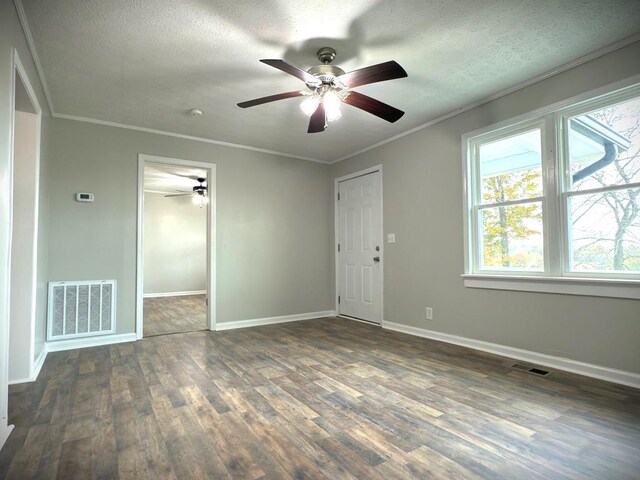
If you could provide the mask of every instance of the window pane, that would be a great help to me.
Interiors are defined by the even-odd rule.
[[[486,208],[480,209],[480,221],[482,242],[481,269],[491,269],[537,271],[544,271],[543,239],[542,212],[541,201],[526,204]]]
[[[479,148],[479,160],[481,179],[481,203],[486,204],[496,203],[540,197],[543,195],[541,169],[541,134],[539,128],[493,142],[482,144]]]
[[[571,118],[569,120],[569,156],[570,182],[572,190],[583,190],[628,183],[640,182],[640,97],[632,100]]]
[[[570,254],[572,271],[617,271],[640,272],[640,220],[637,209],[640,202],[640,188],[612,191],[588,195],[577,195],[569,198],[568,212],[571,229]]]

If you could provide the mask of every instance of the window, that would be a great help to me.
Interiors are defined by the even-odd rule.
[[[640,274],[640,85],[566,106],[550,107],[512,122],[464,136],[466,180],[466,285],[511,289],[507,280],[517,278],[519,290],[551,291],[559,293],[584,293],[566,285],[590,285],[586,294],[599,294],[593,287],[602,287],[603,295],[639,298]],[[624,291],[616,293],[606,286],[622,286]],[[549,288],[542,286],[545,282],[556,285]],[[554,286],[564,284],[560,292]],[[524,285],[537,285],[527,289]]]
[[[568,214],[569,260],[568,270],[574,272],[640,272],[640,97],[587,112],[565,117],[567,140],[566,210]]]

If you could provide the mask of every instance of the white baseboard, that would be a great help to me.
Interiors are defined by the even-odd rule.
[[[143,298],[152,298],[165,297],[180,296],[199,295],[206,294],[206,290],[198,290],[196,291],[187,291],[173,292],[151,293],[147,293],[143,294]]]
[[[477,340],[470,338],[438,332],[391,322],[383,321],[382,327],[386,329],[466,347],[506,357],[529,362],[534,364],[553,368],[632,387],[640,388],[640,374],[587,363],[563,357],[559,357],[493,343]]]
[[[336,312],[334,311],[321,311],[315,312],[283,316],[271,317],[238,321],[220,323],[216,324],[216,331],[219,331],[250,327],[267,325],[305,320],[315,319],[325,317],[330,317],[335,316]]]
[[[36,360],[34,364],[34,370],[32,376],[34,382],[37,378],[43,366],[47,356],[48,351],[47,348],[47,344],[45,343],[42,348],[42,350],[40,354]]]
[[[0,425],[0,450],[3,447],[10,434],[14,427],[13,425]]]
[[[69,350],[73,349],[107,345],[120,343],[133,342],[137,340],[136,333],[127,333],[125,334],[102,335],[93,337],[86,337],[64,340],[51,341],[47,342],[47,352],[52,352]]]

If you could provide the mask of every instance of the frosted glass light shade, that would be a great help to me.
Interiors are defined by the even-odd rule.
[[[318,106],[320,102],[320,97],[317,95],[310,95],[312,96],[307,96],[307,98],[301,102],[300,106],[301,110],[306,114],[304,115],[310,116],[314,113]]]
[[[338,120],[342,115],[340,109],[341,105],[341,101],[339,96],[330,91],[324,94],[323,100],[325,108],[326,117],[328,121],[332,122]]]

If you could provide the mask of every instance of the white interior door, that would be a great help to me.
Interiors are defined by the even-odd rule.
[[[382,197],[381,173],[377,171],[339,182],[339,232],[338,274],[339,289],[339,313],[380,324],[382,317]]]

